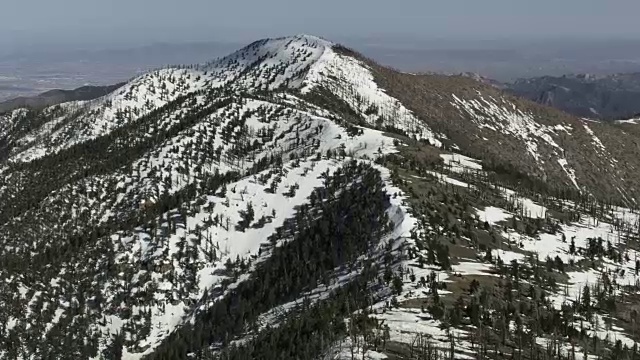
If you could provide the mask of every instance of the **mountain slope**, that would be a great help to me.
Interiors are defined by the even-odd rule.
[[[88,102],[70,102],[38,111],[16,111],[0,122],[0,323],[0,357],[20,359],[313,359],[392,358],[461,358],[478,354],[491,358],[513,355],[542,358],[585,352],[593,356],[631,356],[637,333],[633,315],[637,293],[638,214],[632,209],[612,205],[633,204],[637,196],[633,142],[614,148],[613,139],[633,136],[625,126],[591,123],[509,96],[469,78],[401,74],[383,68],[342,47],[311,35],[261,40],[226,57],[205,64],[160,70],[141,76],[107,96]],[[586,301],[583,289],[594,292]]]
[[[634,175],[638,168],[636,138],[617,127],[573,117],[559,111],[507,95],[492,86],[464,77],[454,77],[435,75],[417,75],[397,73],[368,62],[371,66],[381,87],[386,89],[435,130],[447,136],[452,142],[451,146],[468,155],[482,159],[489,166],[506,174],[522,173],[548,184],[554,184],[555,191],[591,194],[603,200],[611,198],[630,204],[635,203],[639,186]]]

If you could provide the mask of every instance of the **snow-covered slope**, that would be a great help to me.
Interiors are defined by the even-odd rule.
[[[414,215],[405,214],[401,224],[410,224],[403,233],[407,243],[418,251],[413,259],[402,262],[399,266],[404,268],[403,289],[394,300],[408,305],[391,308],[383,301],[374,306],[373,316],[388,326],[389,340],[407,344],[426,339],[437,347],[446,351],[450,348],[452,339],[456,342],[456,358],[466,358],[466,354],[477,353],[475,326],[451,327],[450,317],[438,318],[426,311],[425,306],[434,295],[434,290],[418,280],[433,278],[447,290],[435,291],[453,301],[459,294],[457,287],[468,277],[482,283],[498,277],[510,277],[505,271],[512,271],[515,266],[535,268],[537,259],[546,264],[548,271],[563,275],[562,283],[548,291],[549,306],[567,316],[567,308],[580,306],[586,288],[601,295],[603,290],[621,299],[638,292],[638,249],[628,233],[637,231],[640,217],[637,211],[616,207],[604,209],[595,216],[582,214],[572,221],[562,221],[549,214],[575,211],[580,214],[580,206],[570,201],[552,201],[549,208],[532,199],[518,195],[511,189],[498,187],[487,191],[495,194],[502,200],[489,202],[494,205],[475,208],[474,220],[488,229],[494,240],[485,253],[478,253],[472,258],[460,258],[447,273],[437,266],[425,266],[432,250],[415,243],[441,234],[442,230],[426,219],[433,214],[420,214],[417,220]],[[598,311],[592,318],[571,313],[567,326],[603,342],[633,348],[637,340],[627,326],[619,326],[620,316]],[[461,174],[484,172],[477,160],[454,155],[446,167],[438,172],[430,171],[428,178],[413,176],[405,178],[414,188],[433,181],[433,176],[443,186],[473,189],[480,185],[477,177],[467,177],[468,183],[462,182]],[[589,353],[588,346],[571,343],[570,339],[560,338],[555,345],[558,354]],[[523,221],[545,222],[553,228],[527,234],[512,225]],[[505,325],[516,330],[518,321],[533,321],[527,317],[512,320]],[[535,341],[544,348],[553,340],[540,335]],[[348,359],[350,354],[346,350],[341,357],[336,355],[333,359]],[[601,307],[601,300],[591,300],[590,306]],[[461,241],[473,244],[473,239],[463,236]],[[529,277],[524,283],[531,285],[537,280]],[[629,306],[626,302],[635,300],[620,300],[620,306]],[[348,348],[352,346],[347,339],[347,343],[339,346]],[[504,239],[504,243],[495,242],[495,238]],[[423,303],[421,311],[417,303]]]
[[[209,73],[215,78],[228,82],[232,82],[231,87],[253,91],[260,90],[273,90],[284,87],[289,88],[297,88],[301,87],[309,71],[323,55],[331,51],[332,43],[318,37],[307,35],[300,35],[296,36],[273,39],[266,39],[255,42],[242,49],[227,56],[197,67]]]
[[[27,109],[17,109],[5,114],[0,114],[0,139],[5,138],[11,131],[16,124],[18,120],[22,117],[27,113]]]
[[[633,118],[631,119],[620,120],[614,121],[618,124],[639,124],[640,122],[640,118]]]
[[[97,350],[104,351],[109,340],[117,334],[133,334],[130,325],[153,327],[144,337],[136,336],[135,345],[124,350],[125,358],[135,359],[152,352],[170,332],[195,313],[192,304],[216,291],[231,277],[221,275],[228,261],[259,256],[270,233],[296,214],[296,208],[307,202],[311,191],[323,185],[323,178],[339,169],[351,158],[369,162],[382,154],[394,152],[393,140],[376,130],[337,123],[336,115],[290,95],[278,94],[269,97],[233,96],[212,102],[210,94],[192,94],[189,100],[163,112],[148,134],[121,134],[135,138],[156,139],[189,120],[197,106],[200,114],[208,114],[163,141],[153,141],[153,146],[125,166],[106,173],[102,171],[73,180],[47,194],[36,209],[29,209],[1,229],[7,250],[21,245],[8,240],[8,236],[23,238],[25,230],[39,238],[32,243],[38,254],[53,252],[61,238],[51,234],[79,234],[96,227],[117,228],[102,236],[115,264],[124,269],[150,268],[155,270],[126,272],[93,284],[85,296],[100,297],[105,310],[103,320],[90,325],[86,332],[103,340]],[[72,265],[74,260],[65,259],[56,264],[62,274],[51,273],[40,278],[37,284],[51,284],[46,288],[31,294],[32,286],[22,281],[9,282],[25,290],[16,294],[15,301],[26,304],[37,302],[46,308],[57,308],[39,334],[51,335],[71,317],[73,300],[68,298],[59,304],[56,293],[65,293],[63,277],[73,267],[75,275],[85,278],[96,278],[92,272],[101,267],[103,253],[85,254],[82,266]],[[186,196],[194,187],[198,197],[186,203],[176,203],[180,208],[188,206],[187,214],[172,208],[157,215],[153,225],[146,221],[133,228],[117,224],[172,196]],[[0,194],[13,199],[12,191],[30,191],[10,175]],[[238,224],[246,207],[251,206],[257,226],[239,231]],[[29,315],[24,319],[13,316],[6,317],[9,332],[33,320]],[[212,179],[228,176],[223,191],[204,192]],[[140,291],[153,291],[155,304],[125,305],[135,303]],[[186,246],[199,254],[186,264],[180,259]],[[117,156],[118,148],[107,142],[110,156]],[[144,319],[126,321],[124,313]],[[172,268],[170,276],[162,269]],[[193,265],[199,270],[191,273]]]
[[[18,152],[12,157],[12,161],[28,161],[107,134],[116,129],[134,121],[156,109],[160,108],[181,96],[200,90],[212,84],[212,80],[206,78],[202,73],[188,69],[165,69],[146,74],[133,80],[113,93],[92,101],[72,102],[50,108],[44,111],[63,110],[61,115],[28,134],[22,142]]]
[[[545,159],[542,158],[544,153],[538,149],[544,144],[552,154],[545,154],[545,158],[552,158],[559,164],[571,183],[579,191],[583,190],[577,180],[575,171],[566,159],[565,150],[553,139],[562,136],[570,136],[573,130],[570,125],[558,124],[552,126],[540,124],[531,113],[525,113],[517,108],[515,104],[506,102],[503,98],[499,102],[491,97],[488,101],[480,94],[478,99],[463,100],[454,95],[452,104],[470,116],[473,122],[479,127],[506,135],[515,139],[524,145],[528,156],[533,159],[538,167],[542,170]],[[585,122],[583,128],[593,139],[593,143],[599,152],[610,159],[612,168],[617,161],[610,156],[602,143]]]

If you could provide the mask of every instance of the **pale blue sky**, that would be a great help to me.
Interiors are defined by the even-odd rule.
[[[490,38],[609,37],[640,38],[637,16],[640,12],[640,1],[636,0],[368,0],[319,0],[315,1],[295,0],[172,0],[3,0],[0,5],[0,44],[6,50],[24,45],[83,44],[107,45],[138,44],[162,41],[214,41],[218,40],[245,41],[282,34],[310,33],[332,38],[340,38],[387,35],[410,35],[416,38]]]

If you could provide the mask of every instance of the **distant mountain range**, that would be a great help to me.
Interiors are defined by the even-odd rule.
[[[71,101],[80,101],[91,100],[108,94],[125,84],[120,82],[119,84],[102,86],[85,86],[70,90],[66,90],[58,89],[47,91],[38,95],[25,97],[19,97],[9,100],[0,103],[0,113],[8,112],[20,108],[41,109],[50,106]]]
[[[561,77],[547,76],[519,80],[503,86],[506,91],[539,103],[557,108],[576,116],[592,118],[603,120],[613,120],[631,118],[640,113],[640,73],[630,73],[604,76],[597,76],[586,74],[559,76]]]

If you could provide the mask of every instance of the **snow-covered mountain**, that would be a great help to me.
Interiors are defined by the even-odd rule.
[[[532,356],[631,354],[636,338],[638,219],[634,206],[639,195],[637,146],[627,129],[575,118],[502,94],[495,88],[466,77],[403,74],[382,67],[348,49],[315,36],[301,35],[257,41],[230,55],[204,64],[164,69],[148,73],[97,100],[64,103],[39,111],[16,110],[0,119],[0,358],[33,359],[346,358],[417,358],[513,355]]]

